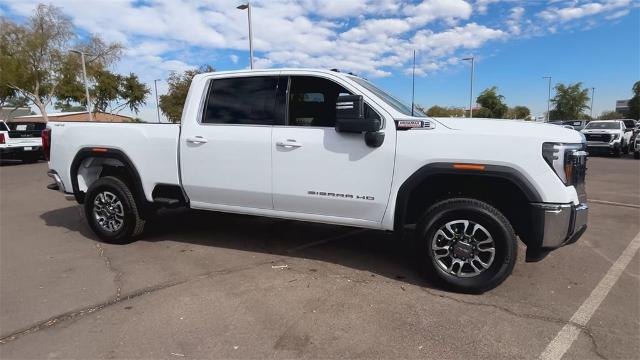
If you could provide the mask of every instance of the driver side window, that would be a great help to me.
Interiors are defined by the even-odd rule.
[[[304,76],[291,76],[291,81],[289,89],[288,109],[288,126],[294,126],[317,127],[335,127],[336,117],[336,103],[339,96],[344,95],[353,95],[350,91],[330,80],[318,77]],[[365,117],[370,118],[381,118],[369,105],[365,104]]]

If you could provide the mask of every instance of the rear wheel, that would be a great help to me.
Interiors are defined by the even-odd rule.
[[[141,216],[133,195],[127,185],[121,180],[115,177],[108,176],[96,180],[89,188],[85,197],[84,207],[87,220],[91,228],[98,237],[104,242],[120,244],[128,243],[137,236],[142,233],[145,223]]]
[[[466,198],[454,198],[437,203],[424,213],[417,227],[417,240],[426,256],[423,256],[428,272],[434,274],[447,287],[456,291],[472,293],[480,293],[494,288],[505,280],[513,270],[517,256],[517,242],[515,232],[507,219],[496,209],[485,202]]]
[[[640,151],[634,151],[634,159],[640,159]]]

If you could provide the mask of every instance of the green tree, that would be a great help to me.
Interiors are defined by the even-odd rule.
[[[455,107],[445,107],[434,105],[428,109],[425,113],[429,116],[434,117],[464,117],[465,111],[463,108]]]
[[[70,48],[80,49],[94,55],[87,60],[87,66],[106,66],[118,58],[122,48],[120,44],[105,44],[98,36],[93,36],[86,42],[77,41],[70,19],[63,15],[60,9],[52,5],[39,4],[32,15],[25,24],[19,24],[3,18],[0,29],[0,48],[3,54],[0,58],[1,73],[0,86],[7,87],[14,90],[17,95],[25,98],[39,109],[44,119],[48,120],[46,108],[59,93],[63,81],[71,80],[74,76],[79,76],[77,69],[81,69],[79,55],[67,52]]]
[[[171,122],[176,123],[180,121],[187,94],[192,80],[195,75],[208,72],[214,72],[215,70],[211,65],[204,65],[196,69],[187,70],[182,73],[172,72],[167,80],[168,86],[168,93],[159,97],[159,106],[161,111]]]
[[[115,74],[107,70],[94,70],[92,76],[92,85],[89,90],[91,102],[91,107],[93,112],[99,112],[118,113],[127,108],[137,114],[142,106],[146,103],[146,97],[150,94],[150,90],[145,84],[141,83],[136,75],[132,73],[127,76]],[[76,78],[68,82],[63,82],[59,94],[55,107],[64,111],[78,111],[75,109],[86,109],[86,99],[83,85]],[[81,104],[81,106],[74,105]]]
[[[632,89],[634,95],[629,101],[628,105],[629,107],[627,117],[638,120],[640,120],[640,81],[636,81],[633,86]]]
[[[620,119],[624,118],[624,115],[619,113],[615,111],[605,111],[599,116],[598,117],[599,120],[607,120]]]
[[[493,87],[485,89],[477,98],[476,102],[481,105],[481,107],[488,110],[488,117],[493,118],[503,118],[505,115],[508,109],[507,105],[503,103],[504,97],[498,93],[498,89],[495,85]]]
[[[510,119],[526,119],[531,115],[530,110],[528,107],[524,106],[516,106],[512,108],[509,108],[507,112],[506,117]]]
[[[551,100],[554,106],[550,113],[550,120],[558,120],[581,119],[589,116],[583,112],[591,107],[587,105],[590,99],[589,94],[589,89],[581,87],[583,83],[579,82],[574,84],[565,85],[561,83],[555,86],[556,94]]]
[[[491,110],[488,109],[484,107],[481,107],[473,110],[473,117],[476,118],[493,118]],[[469,111],[467,109],[465,113],[466,115],[464,116],[468,116]]]

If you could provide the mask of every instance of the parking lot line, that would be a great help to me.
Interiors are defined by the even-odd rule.
[[[634,204],[623,203],[607,201],[603,200],[592,199],[588,199],[588,202],[593,203],[608,205],[617,206],[627,207],[636,208],[640,208],[640,205]]]
[[[640,233],[638,233],[625,249],[619,257],[613,264],[588,297],[574,314],[569,321],[549,344],[544,351],[538,358],[542,360],[559,360],[566,352],[577,338],[580,332],[581,327],[585,327],[594,313],[617,281],[640,247]]]

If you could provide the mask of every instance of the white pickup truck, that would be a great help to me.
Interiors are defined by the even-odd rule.
[[[38,161],[42,156],[42,141],[41,136],[42,128],[37,128],[45,124],[10,124],[14,127],[13,131],[4,121],[0,121],[0,159],[8,159],[21,160],[27,163],[32,163]]]
[[[300,220],[398,232],[413,228],[424,264],[446,285],[457,291],[481,292],[499,285],[511,272],[516,261],[517,236],[525,243],[527,261],[540,261],[549,251],[574,242],[586,231],[588,210],[584,185],[586,164],[585,139],[579,132],[547,124],[506,120],[448,118],[428,118],[416,112],[361,77],[334,71],[297,69],[213,72],[194,77],[179,124],[50,123],[43,135],[50,176],[56,181],[49,186],[84,205],[87,221],[97,236],[105,242],[125,243],[142,233],[145,222],[158,207],[181,207]]]

